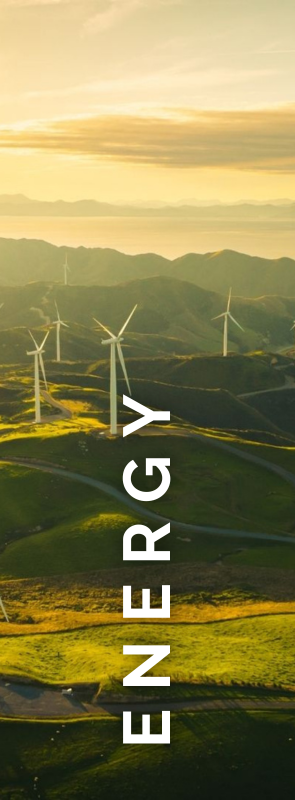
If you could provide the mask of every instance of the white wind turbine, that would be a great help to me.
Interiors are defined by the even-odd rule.
[[[34,351],[27,352],[28,356],[34,355],[34,363],[35,385],[35,422],[40,424],[41,420],[40,393],[40,374],[39,367],[41,370],[46,390],[48,389],[43,359],[43,348],[50,332],[48,330],[47,334],[39,347],[31,332],[29,331],[31,337],[33,341],[36,348]]]
[[[123,355],[121,344],[123,340],[122,335],[131,319],[137,307],[136,304],[130,315],[116,336],[105,326],[96,319],[94,318],[95,321],[111,338],[102,341],[102,345],[110,345],[110,426],[110,434],[117,435],[117,389],[116,360],[116,354],[118,354],[119,359],[128,389],[130,395],[131,395],[131,391],[128,377]]]
[[[295,328],[295,321],[294,319],[293,324],[290,330],[293,331]]]
[[[232,289],[230,289],[226,311],[212,319],[215,320],[220,318],[224,318],[224,322],[223,345],[223,355],[225,358],[228,354],[228,321],[229,319],[243,331],[245,330],[242,327],[234,318],[230,313],[230,309],[231,297]]]
[[[56,301],[55,304],[57,315],[57,320],[55,320],[52,324],[56,326],[56,361],[59,362],[61,361],[61,356],[60,335],[61,327],[69,328],[69,327],[66,323],[61,320],[58,308]]]
[[[65,263],[63,264],[64,278],[64,285],[68,285],[68,273],[71,271],[68,262],[68,256],[66,252]]]

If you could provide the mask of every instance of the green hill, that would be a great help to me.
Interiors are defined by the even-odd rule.
[[[141,254],[132,256],[110,249],[80,247],[76,248],[58,247],[43,241],[26,239],[19,240],[0,238],[0,284],[5,285],[13,285],[24,284],[30,281],[62,281],[62,266],[67,251],[71,270],[71,283],[89,285],[113,285],[123,281],[156,276],[170,276],[192,282],[208,290],[224,293],[231,284],[236,294],[254,297],[266,294],[280,294],[282,285],[287,296],[295,294],[295,261],[286,257],[274,260],[255,257],[229,250],[203,254],[191,253],[171,261],[153,253]]]
[[[94,316],[115,331],[119,330],[133,306],[139,304],[125,336],[126,344],[132,347],[132,354],[147,352],[190,354],[194,352],[221,353],[223,320],[212,320],[226,308],[227,298],[176,278],[152,277],[112,286],[64,286],[59,284],[35,283],[17,287],[1,287],[0,298],[4,305],[0,312],[0,326],[8,331],[12,328],[22,326],[26,328],[49,325],[56,318],[55,301],[57,301],[62,318],[70,324],[70,331],[62,331],[66,348],[73,333],[82,334],[75,326],[84,326],[89,332],[84,332],[92,349],[88,357],[93,359],[93,347],[100,347],[102,336],[100,330],[95,334]],[[232,323],[229,327],[229,349],[242,352],[290,347],[293,339],[290,329],[294,317],[295,297],[266,297],[250,299],[232,296],[232,312],[244,329],[244,333]],[[83,354],[78,346],[75,356],[66,350],[65,358],[88,356],[84,348]],[[1,332],[0,351],[6,347],[5,334]],[[8,364],[5,351],[4,358]]]
[[[139,797],[143,800],[162,800],[164,790],[171,800],[190,800],[197,793],[202,800],[210,800],[214,797],[245,800],[259,800],[263,797],[274,800],[280,797],[289,800],[295,793],[294,758],[295,720],[292,711],[249,711],[229,708],[229,710],[186,712],[171,715],[171,746],[161,747],[126,746],[122,742],[122,720],[116,717],[63,722],[1,721],[0,728],[2,747],[2,777],[0,793],[1,800],[27,800],[38,794],[48,800],[110,800],[129,800],[133,797]],[[161,717],[153,715],[153,733],[161,730]],[[140,731],[141,720],[134,717],[135,730]],[[34,791],[34,776],[38,777],[38,791]]]
[[[246,399],[247,405],[253,409],[257,410],[259,414],[266,416],[275,426],[283,426],[284,430],[289,433],[294,437],[295,433],[295,395],[294,388],[284,390],[284,392],[270,391],[264,394],[253,395]]]
[[[241,563],[244,557],[264,565],[294,568],[295,548],[287,544],[248,539],[246,535],[238,539],[231,536],[231,530],[294,535],[294,491],[292,486],[260,466],[242,461],[233,454],[209,447],[204,442],[179,436],[153,437],[108,440],[92,434],[85,435],[74,427],[65,432],[61,423],[41,428],[38,433],[19,431],[19,438],[0,442],[0,458],[24,457],[43,461],[104,482],[122,491],[122,474],[125,464],[133,457],[138,465],[143,463],[143,445],[145,457],[154,458],[164,451],[171,461],[171,485],[168,494],[153,504],[153,511],[173,520],[169,542],[172,563],[204,561],[214,563],[223,555],[227,558],[232,555]],[[85,573],[122,567],[122,533],[131,525],[145,519],[145,503],[140,515],[118,500],[93,487],[50,473],[41,473],[24,466],[0,463],[0,486],[2,502],[2,521],[0,535],[0,578],[22,578]],[[216,527],[228,530],[228,535],[187,532],[178,527],[177,522]],[[143,491],[157,486],[157,476],[153,482],[141,473],[135,483]],[[135,570],[142,568],[139,561],[131,568]]]
[[[178,386],[205,389],[223,389],[237,395],[251,391],[255,391],[274,388],[283,385],[284,378],[281,370],[276,369],[277,364],[273,363],[273,356],[261,353],[247,355],[240,355],[236,354],[228,357],[195,355],[189,356],[160,356],[152,358],[138,358],[130,357],[129,352],[130,348],[126,347],[126,359],[128,363],[128,372],[137,380],[154,381]],[[88,374],[95,374],[101,377],[109,374],[109,360],[102,360],[88,369]],[[289,360],[279,357],[278,363]]]

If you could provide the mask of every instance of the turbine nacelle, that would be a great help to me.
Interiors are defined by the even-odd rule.
[[[115,344],[120,344],[123,340],[124,342],[124,337],[117,337],[113,336],[112,338],[106,340],[102,340],[101,343],[102,345]]]
[[[49,331],[48,330],[40,346],[37,343],[30,330],[29,333],[34,344],[36,349],[36,351],[29,353],[28,354],[32,355],[36,353],[37,355],[37,353],[42,355],[45,351],[43,349],[46,341],[49,335]]]

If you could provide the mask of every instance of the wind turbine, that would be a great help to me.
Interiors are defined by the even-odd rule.
[[[3,602],[1,596],[0,597],[0,607],[5,618],[6,622],[10,623],[9,622],[9,618],[8,616]]]
[[[101,341],[103,345],[110,345],[110,433],[117,436],[117,386],[116,363],[116,355],[118,355],[129,393],[131,396],[131,391],[128,377],[123,355],[121,344],[123,340],[122,335],[127,327],[137,307],[136,304],[131,313],[117,335],[116,336],[105,326],[94,317],[94,320],[111,338]]]
[[[228,354],[228,321],[229,319],[235,324],[243,331],[245,330],[242,327],[234,318],[230,312],[230,308],[232,288],[231,290],[230,288],[226,311],[212,319],[215,320],[220,318],[224,318],[224,322],[223,345],[223,355],[225,358]]]
[[[39,347],[31,332],[29,331],[31,337],[34,343],[36,350],[27,352],[28,356],[34,355],[35,388],[35,422],[40,424],[41,420],[40,395],[40,376],[39,367],[41,370],[46,389],[48,389],[43,359],[43,348],[50,332],[48,330],[47,334]]]
[[[295,319],[293,323],[293,324],[290,330],[293,331],[295,328]]]
[[[56,326],[56,361],[59,362],[61,361],[61,355],[60,338],[60,334],[61,326],[68,328],[70,327],[67,324],[61,320],[58,308],[56,301],[55,304],[57,315],[57,320],[52,323],[52,324]]]
[[[64,285],[68,285],[68,273],[71,271],[69,266],[68,263],[68,256],[66,252],[65,262],[63,266],[64,276]]]

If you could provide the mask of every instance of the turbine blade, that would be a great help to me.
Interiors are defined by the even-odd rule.
[[[118,336],[121,336],[122,334],[125,330],[133,315],[136,309],[138,304],[136,304],[133,309],[128,318],[119,332]]]
[[[240,324],[235,320],[233,316],[229,313],[229,316],[233,323],[234,322],[244,333],[244,330]]]
[[[232,288],[230,288],[229,293],[227,308],[227,312],[228,310],[229,312],[231,300]]]
[[[105,326],[95,318],[93,318],[96,323],[105,331],[112,337],[110,338],[116,338],[112,332]]]
[[[46,388],[46,392],[48,390],[48,386],[46,377],[44,363],[41,351],[39,354],[39,360],[42,373],[44,382]]]
[[[60,320],[59,321],[60,325],[64,327],[69,328],[69,325]]]
[[[7,623],[8,622],[9,624],[9,618],[8,616],[3,602],[1,596],[0,597],[0,606]]]
[[[49,335],[50,331],[47,331],[47,332],[41,345],[40,348],[37,349],[42,350]]]
[[[55,305],[57,314],[57,318],[59,322],[60,320],[60,316],[58,308],[56,301],[55,300]]]
[[[128,389],[130,396],[131,392],[130,385],[126,368],[123,355],[122,349],[120,343],[117,344],[117,349],[119,358],[123,372]]]
[[[211,319],[211,321],[216,320],[218,319],[226,316],[226,312],[223,313]]]
[[[295,321],[290,330],[292,331],[295,327]]]
[[[31,338],[33,341],[37,350],[38,350],[38,345],[30,330],[29,329],[29,333],[31,337]]]

